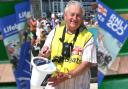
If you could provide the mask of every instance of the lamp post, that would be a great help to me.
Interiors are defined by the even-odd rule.
[[[64,8],[63,4],[63,0],[61,0],[61,4],[60,2],[61,8],[61,12],[63,12],[63,8]]]

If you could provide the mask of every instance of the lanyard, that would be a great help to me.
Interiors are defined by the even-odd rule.
[[[64,49],[65,44],[64,46],[65,42],[64,44],[66,30],[66,26],[65,25],[63,32],[61,41],[63,46],[61,47],[63,47],[62,50],[62,55],[64,58],[64,51],[63,53]],[[75,36],[73,39],[73,43],[69,43],[70,47],[71,47],[70,52],[73,50],[74,43],[76,42],[79,32],[79,27],[76,31]]]

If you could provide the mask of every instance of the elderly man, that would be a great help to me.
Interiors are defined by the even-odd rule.
[[[56,26],[55,29],[50,32],[43,47],[40,52],[39,55],[40,56],[48,58],[55,63],[57,70],[56,74],[48,79],[48,87],[49,85],[51,86],[55,89],[89,89],[90,87],[90,68],[92,64],[96,63],[96,48],[94,44],[94,40],[92,34],[84,27],[83,22],[84,13],[85,13],[84,9],[80,2],[76,1],[70,1],[67,5],[64,11],[64,18],[65,24],[59,25],[61,26]],[[48,89],[53,89],[51,88],[47,87],[45,88]]]

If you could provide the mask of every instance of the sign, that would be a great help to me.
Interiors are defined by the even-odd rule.
[[[29,17],[30,19],[30,6],[29,2],[26,1],[15,5],[16,16],[17,22],[23,22],[27,20]]]
[[[99,2],[98,7],[98,16],[97,17],[99,26],[102,28],[107,32],[109,32],[109,34],[111,34],[114,38],[118,40],[119,42],[124,43],[124,42],[128,36],[127,33],[128,35],[128,22],[121,17],[121,16],[117,14],[112,10],[103,4],[104,3]]]
[[[0,26],[0,28],[4,39],[8,37],[18,33],[16,21],[15,16],[15,14],[11,14],[13,15],[5,16],[5,17],[0,19],[1,28]]]
[[[98,44],[99,48],[98,46],[98,51],[97,56],[99,73],[98,77],[98,81],[100,84],[103,79],[104,75],[107,75],[108,74],[108,70],[111,65],[114,61],[124,43],[128,37],[128,22],[125,20],[119,15],[108,7],[98,0],[98,6],[97,13],[98,11],[97,17],[99,28],[99,35],[97,36],[99,36],[98,40],[99,38]]]
[[[9,58],[11,62],[13,62],[14,65],[17,65],[15,63],[19,58],[19,53],[20,43],[19,36],[18,32],[17,27],[15,16],[15,14],[11,14],[13,15],[6,16],[2,18],[0,18],[0,28],[2,33],[4,44],[8,53]]]
[[[26,40],[30,41],[30,37],[29,36],[30,32],[28,26],[28,21],[27,20],[31,17],[30,10],[30,5],[28,1],[24,1],[24,2],[17,4],[16,4],[15,8],[16,14],[16,18],[18,26],[19,36],[20,34],[20,41],[22,45],[25,41],[28,41]]]
[[[18,25],[18,29],[19,33],[21,46],[18,65],[16,72],[15,70],[16,79],[18,87],[18,89],[23,89],[21,88],[29,89],[30,87],[30,79],[31,75],[30,68],[30,62],[31,54],[30,50],[31,44],[29,36],[30,33],[28,32],[30,32],[27,26],[28,26],[27,21],[30,17],[31,16],[30,13],[30,5],[28,1],[25,1],[21,3],[15,5],[16,17],[16,21]]]

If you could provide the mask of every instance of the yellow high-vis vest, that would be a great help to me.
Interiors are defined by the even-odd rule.
[[[72,55],[68,58],[65,58],[64,56],[64,61],[61,63],[55,62],[56,65],[58,70],[61,72],[67,73],[68,72],[75,69],[75,67],[76,69],[78,65],[79,66],[82,61],[82,57],[83,51],[87,42],[91,39],[92,35],[85,27],[82,31],[79,31],[76,41],[74,43],[72,51],[70,52],[71,54],[69,55]],[[62,58],[60,57],[64,55],[62,55],[63,44],[60,39],[62,39],[63,33],[65,26],[65,25],[61,26],[56,27],[54,35],[52,42],[51,49],[51,58],[49,59],[53,60],[55,56],[59,57]],[[66,32],[65,31],[65,35],[64,44],[65,42],[68,43],[73,43],[73,40],[76,34],[69,34]]]

